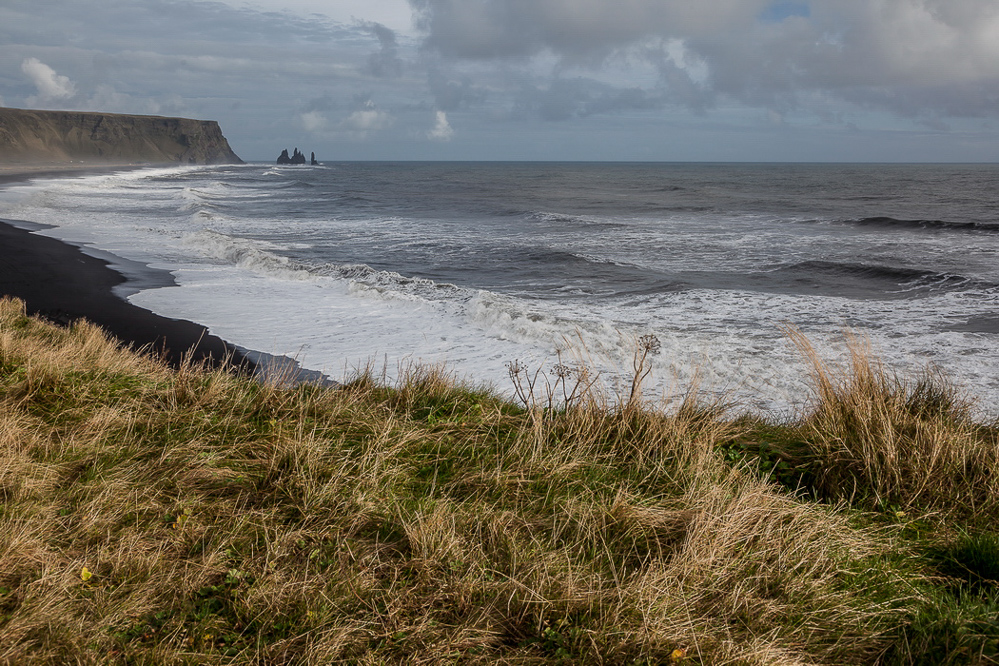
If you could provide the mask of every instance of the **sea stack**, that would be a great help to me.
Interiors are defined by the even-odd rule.
[[[275,162],[280,165],[290,165],[306,164],[306,159],[304,154],[299,151],[297,147],[296,147],[293,154],[289,157],[288,152],[285,148]]]

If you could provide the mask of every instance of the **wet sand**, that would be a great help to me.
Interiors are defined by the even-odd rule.
[[[252,372],[255,365],[239,350],[209,333],[206,328],[188,321],[166,318],[131,304],[115,295],[112,290],[126,281],[123,276],[109,267],[106,261],[87,255],[78,247],[13,226],[0,219],[0,294],[16,297],[25,301],[28,313],[62,325],[84,318],[98,325],[125,344],[136,349],[148,349],[176,366],[189,351],[195,361],[206,361],[212,366],[231,365]]]
[[[15,165],[0,163],[0,186],[11,183],[22,182],[37,178],[41,178],[82,176],[97,173],[107,173],[148,167],[153,165],[140,165],[129,163],[118,164],[114,163],[99,164],[79,162],[69,162],[65,163],[51,163]]]

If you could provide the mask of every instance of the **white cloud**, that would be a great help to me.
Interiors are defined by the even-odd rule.
[[[443,141],[449,141],[454,135],[454,131],[447,118],[446,111],[436,111],[436,125],[427,134],[428,138],[432,140]]]
[[[76,95],[76,88],[67,76],[59,75],[50,67],[36,58],[32,57],[24,60],[21,65],[22,72],[30,78],[38,91],[38,101],[45,102],[71,98]]]
[[[377,108],[373,101],[367,99],[364,103],[362,108],[354,112],[340,123],[340,128],[359,138],[365,138],[368,133],[387,129],[392,126],[394,119],[390,114]]]
[[[390,127],[392,123],[392,116],[386,112],[374,109],[369,110],[363,110],[352,113],[342,124],[343,127],[353,131],[364,132],[381,130]]]
[[[300,121],[304,129],[308,132],[319,132],[325,129],[328,121],[324,114],[319,111],[310,111],[300,114]]]

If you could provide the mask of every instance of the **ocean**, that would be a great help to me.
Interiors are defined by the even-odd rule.
[[[39,233],[91,247],[132,278],[119,292],[134,304],[166,316],[193,320],[241,348],[287,356],[338,380],[366,366],[391,381],[410,363],[442,364],[459,377],[510,394],[509,363],[550,372],[555,364],[588,366],[609,392],[625,392],[635,346],[640,337],[654,334],[662,346],[645,387],[649,399],[682,394],[695,384],[700,391],[780,418],[801,412],[812,397],[807,364],[784,333],[785,326],[798,327],[830,363],[844,361],[850,335],[865,339],[889,368],[907,376],[936,366],[977,398],[985,415],[999,415],[999,165],[620,164],[616,163],[330,163],[317,167],[258,164],[149,169],[37,181],[0,189],[0,217],[49,226]],[[172,273],[172,286],[143,266]]]

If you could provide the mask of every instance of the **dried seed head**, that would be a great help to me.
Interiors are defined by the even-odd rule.
[[[574,372],[573,368],[564,364],[557,364],[552,369],[554,374],[561,379],[571,378]]]
[[[647,334],[639,337],[639,348],[646,353],[650,355],[658,355],[661,350],[661,343],[658,337],[652,334]]]

